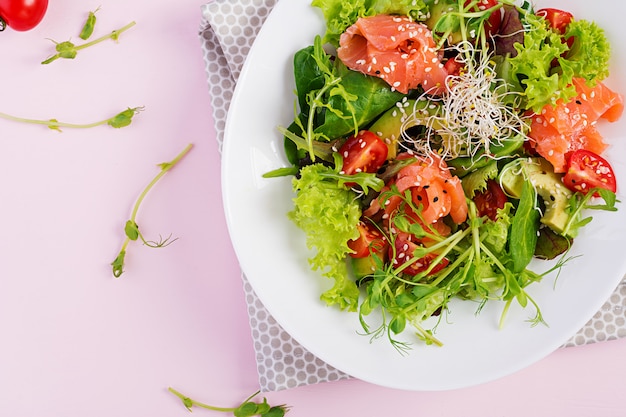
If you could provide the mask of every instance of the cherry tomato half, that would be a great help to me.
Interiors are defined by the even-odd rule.
[[[43,18],[47,10],[48,4],[48,0],[0,0],[0,31],[5,29],[8,26],[17,31],[26,31],[31,29],[38,25]]]
[[[385,250],[387,245],[387,241],[381,232],[373,225],[367,221],[361,221],[357,226],[360,236],[355,240],[348,241],[348,247],[354,252],[349,255],[354,258],[360,258],[369,256],[371,254],[375,254],[382,255]]]
[[[603,188],[616,193],[616,179],[612,168],[608,161],[593,152],[584,149],[580,149],[573,152],[569,157],[567,171],[563,178],[563,182],[566,187],[573,191],[578,191],[587,194],[591,188]]]
[[[449,75],[457,76],[461,74],[461,73],[465,68],[465,64],[459,60],[458,61],[457,57],[453,57],[449,59],[448,59],[444,65],[445,70],[446,70]]]
[[[564,34],[569,24],[573,19],[573,15],[570,13],[559,9],[551,8],[543,8],[535,12],[536,15],[542,17],[547,20],[551,27],[559,32],[559,33]]]
[[[382,139],[372,132],[366,130],[362,130],[355,136],[351,136],[341,147],[338,152],[343,158],[343,173],[347,175],[351,175],[362,172],[374,173],[380,169],[387,159],[388,152],[388,148]]]
[[[498,209],[502,209],[508,200],[505,193],[497,182],[493,180],[488,180],[486,189],[476,195],[473,199],[480,217],[485,216],[489,217],[493,221],[497,221],[497,213]]]

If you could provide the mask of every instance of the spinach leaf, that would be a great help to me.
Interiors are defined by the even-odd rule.
[[[310,107],[306,96],[311,92],[323,88],[325,81],[324,73],[313,56],[315,52],[314,46],[312,45],[297,52],[294,56],[293,64],[297,98],[301,113],[307,115],[309,111]]]
[[[350,70],[338,61],[335,67],[336,75],[342,79],[341,83],[348,94],[352,94],[357,97],[355,101],[350,102],[358,126],[362,127],[373,121],[379,115],[390,108],[402,99],[403,95],[396,91],[392,91],[387,83],[381,79]],[[337,138],[351,133],[354,129],[354,120],[341,115],[351,114],[343,98],[339,96],[329,96],[328,103],[330,108],[338,110],[338,112],[326,111],[321,125],[317,127],[316,133],[320,133],[330,138]]]
[[[512,220],[510,238],[509,249],[513,264],[513,272],[519,273],[523,271],[530,262],[534,254],[537,241],[537,235],[539,228],[540,213],[535,207],[537,199],[536,192],[530,181],[525,180],[523,186],[518,207]]]

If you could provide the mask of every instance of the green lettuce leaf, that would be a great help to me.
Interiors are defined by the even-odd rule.
[[[597,82],[609,76],[609,60],[611,52],[610,44],[605,35],[604,30],[595,23],[584,20],[574,20],[568,25],[567,30],[564,36],[566,39],[573,37],[574,41],[569,51],[566,55],[565,60],[561,60],[561,66],[569,65],[575,77],[576,76],[585,78],[590,86],[595,86]]]
[[[525,32],[523,45],[518,43],[514,45],[518,55],[508,60],[509,68],[508,82],[513,85],[513,90],[522,91],[526,102],[524,107],[539,112],[546,104],[554,104],[559,98],[567,101],[576,95],[576,89],[571,85],[573,73],[559,74],[552,71],[552,64],[554,60],[558,60],[568,49],[567,44],[563,42],[560,34],[550,28],[544,18],[529,13],[524,16],[523,21],[527,27]]]
[[[334,280],[334,286],[322,294],[321,298],[329,305],[337,305],[342,309],[357,311],[359,291],[355,283],[349,276],[345,258],[351,251],[347,244],[349,240],[356,239],[359,235],[357,227],[361,214],[361,209],[354,192],[343,186],[337,180],[332,178],[334,170],[322,164],[314,164],[302,168],[300,178],[294,178],[293,187],[297,194],[294,200],[294,208],[287,216],[306,233],[307,247],[315,250],[315,254],[309,260],[312,269],[321,271],[323,275]]]

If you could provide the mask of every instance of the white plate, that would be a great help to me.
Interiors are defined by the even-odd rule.
[[[425,346],[416,340],[408,356],[401,356],[384,338],[370,343],[370,338],[359,334],[360,327],[356,313],[348,313],[326,306],[318,297],[331,284],[330,280],[310,271],[307,260],[311,254],[306,248],[304,234],[285,217],[292,208],[291,179],[263,179],[264,173],[287,164],[282,151],[283,139],[276,129],[278,125],[287,126],[294,118],[294,85],[291,59],[296,51],[311,44],[315,35],[324,33],[324,21],[318,9],[310,7],[310,0],[285,0],[278,3],[259,34],[242,71],[232,102],[226,129],[223,153],[223,198],[229,231],[241,266],[257,295],[280,325],[309,351],[332,366],[362,380],[388,387],[411,390],[441,390],[459,388],[486,382],[515,372],[541,359],[559,347],[578,331],[602,306],[626,272],[626,209],[622,207],[617,213],[593,212],[594,220],[575,242],[572,255],[584,254],[565,266],[558,280],[551,277],[528,290],[538,302],[549,326],[530,327],[526,320],[534,311],[511,308],[505,328],[499,331],[497,324],[502,308],[502,303],[490,303],[477,317],[474,313],[476,305],[470,302],[452,303],[449,322],[439,325],[436,336],[445,343],[443,347]],[[614,46],[613,68],[626,68],[626,50],[621,38],[621,17],[626,14],[626,4],[609,0],[538,1],[538,7],[561,7],[583,18],[597,21],[606,31]],[[626,189],[626,117],[616,124],[602,123],[598,127],[611,146],[607,156],[612,162],[622,190]],[[626,83],[615,70],[607,84],[614,89],[626,93]],[[413,340],[409,331],[403,338]],[[618,198],[626,201],[622,193]]]

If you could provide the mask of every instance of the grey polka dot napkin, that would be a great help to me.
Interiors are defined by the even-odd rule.
[[[278,0],[213,0],[203,6],[200,33],[201,45],[210,92],[218,146],[221,152],[224,137],[224,128],[229,105],[240,71],[257,33]],[[287,334],[271,316],[255,294],[246,278],[242,273],[243,287],[245,292],[259,376],[260,389],[265,392],[275,391],[303,385],[349,378],[346,374],[333,368],[310,353]],[[618,287],[611,297],[586,325],[563,346],[573,346],[626,337],[626,279]]]

